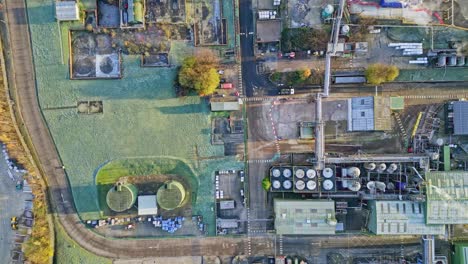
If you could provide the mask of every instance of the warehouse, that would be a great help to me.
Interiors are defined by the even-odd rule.
[[[424,204],[419,202],[411,201],[376,201],[374,200],[369,202],[370,212],[371,210],[368,227],[371,232],[378,235],[397,235],[401,234],[414,235],[443,235],[445,232],[445,228],[443,224],[429,225],[425,224],[425,220]]]
[[[280,235],[331,235],[335,234],[336,227],[335,208],[335,202],[330,200],[296,200],[274,199],[275,225],[276,233]]]
[[[157,215],[158,209],[157,211],[156,195],[144,195],[142,196],[138,196],[138,215]]]

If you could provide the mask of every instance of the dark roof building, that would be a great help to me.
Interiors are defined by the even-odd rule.
[[[468,135],[468,101],[458,101],[453,103],[453,108],[454,116],[453,120],[454,124],[454,134],[457,135]]]

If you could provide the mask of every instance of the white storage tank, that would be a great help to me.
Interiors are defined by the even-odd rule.
[[[311,180],[307,182],[306,186],[308,190],[312,190],[311,191],[316,189],[317,185],[317,183],[315,181]]]
[[[301,179],[302,178],[305,176],[305,173],[303,169],[297,169],[295,173],[296,177]]]
[[[377,171],[381,173],[385,171],[387,167],[385,163],[382,163],[378,165]]]
[[[296,189],[301,191],[305,189],[305,182],[301,180],[297,180],[299,181],[296,181],[295,185]]]
[[[274,189],[279,189],[281,188],[281,184],[280,181],[276,180],[275,179],[272,183],[273,190]]]
[[[292,185],[292,182],[289,180],[287,180],[283,182],[283,188],[288,190],[291,189]]]
[[[445,67],[446,65],[447,56],[444,54],[440,54],[438,57],[438,61],[437,66],[440,67]]]
[[[355,178],[359,177],[361,173],[360,169],[356,167],[351,167],[347,168],[347,176]]]
[[[306,173],[307,178],[312,179],[316,177],[316,171],[312,169],[308,169]]]
[[[323,188],[323,189],[328,191],[333,190],[334,186],[334,185],[333,181],[332,181],[328,179],[326,180],[324,180],[322,184]]]
[[[376,168],[376,164],[372,162],[373,163],[367,163],[364,165],[365,169],[369,170],[370,171],[374,170]]]
[[[350,185],[349,183],[348,189],[351,191],[357,192],[358,191],[361,189],[361,183],[357,181],[353,181]]]
[[[292,174],[290,169],[287,168],[283,170],[283,176],[287,178],[291,177]]]
[[[280,170],[278,169],[273,169],[272,174],[273,177],[279,177],[281,174]]]
[[[393,164],[390,164],[387,170],[388,173],[394,173],[398,168],[398,167],[395,163],[391,163]]]
[[[457,66],[458,66],[460,67],[465,65],[465,56],[460,56],[458,57],[457,58]]]
[[[329,178],[333,177],[334,173],[332,168],[327,167],[327,169],[326,167],[323,171],[323,177],[328,178]]]

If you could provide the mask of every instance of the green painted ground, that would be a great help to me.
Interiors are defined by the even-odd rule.
[[[232,158],[223,157],[224,150],[222,146],[211,146],[210,141],[210,114],[207,102],[197,97],[175,98],[173,83],[176,73],[175,68],[141,68],[138,56],[123,56],[123,80],[69,80],[67,32],[69,27],[76,28],[76,24],[64,23],[60,31],[55,19],[53,0],[27,0],[39,98],[44,115],[64,164],[71,184],[77,210],[83,219],[99,218],[100,214],[97,189],[94,176],[100,167],[108,161],[139,157],[161,157],[174,158],[184,161],[187,166],[191,168],[199,184],[193,213],[204,215],[209,224],[210,233],[214,234],[214,214],[213,173],[215,169],[239,168],[243,165]],[[62,107],[74,107],[80,100],[103,100],[104,113],[93,115],[78,115],[75,108],[56,109]],[[181,54],[190,54],[193,49],[185,47],[183,42],[178,42],[172,46]],[[173,59],[172,64],[181,60],[180,56]]]
[[[448,67],[446,68],[420,69],[418,70],[400,70],[400,74],[395,81],[468,81],[468,68],[464,67],[460,68],[454,67]]]
[[[54,259],[54,263],[60,264],[65,263],[71,263],[94,264],[109,264],[113,262],[109,259],[97,256],[87,251],[81,247],[72,239],[68,235],[59,223],[55,223],[56,231],[55,237],[56,239],[56,246]]]

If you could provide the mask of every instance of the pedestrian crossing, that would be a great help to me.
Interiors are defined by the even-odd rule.
[[[283,236],[281,235],[280,234],[278,238],[279,242],[279,254],[282,255],[283,255]]]
[[[271,97],[246,97],[242,99],[243,101],[248,102],[254,102],[269,101],[273,101],[277,98]]]
[[[405,137],[403,138],[407,138],[408,136],[406,131],[403,125],[399,114],[397,113],[395,113],[395,117],[399,127],[401,134]]]

